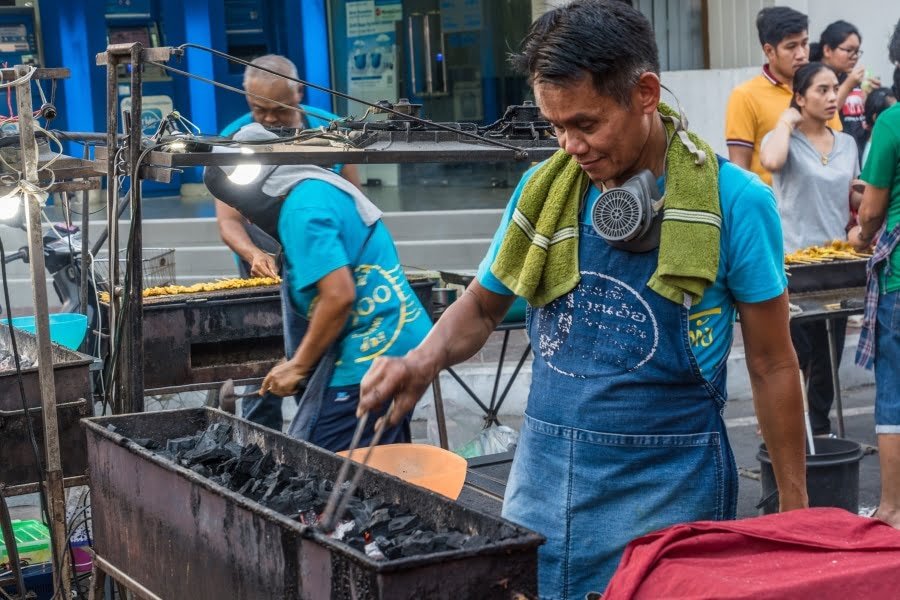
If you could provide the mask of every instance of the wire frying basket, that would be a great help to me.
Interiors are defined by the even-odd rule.
[[[143,289],[176,284],[175,250],[170,248],[143,248],[142,253]],[[99,290],[109,292],[110,265],[108,256],[96,258],[93,263],[96,277],[96,283]],[[124,275],[126,267],[126,260],[123,252],[119,258],[119,273],[120,281],[124,280]]]

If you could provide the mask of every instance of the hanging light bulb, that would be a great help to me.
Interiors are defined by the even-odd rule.
[[[237,165],[227,177],[230,181],[238,185],[246,185],[253,182],[259,175],[261,171],[261,165],[257,162],[254,162]],[[253,150],[249,148],[241,148],[241,154],[254,154]]]

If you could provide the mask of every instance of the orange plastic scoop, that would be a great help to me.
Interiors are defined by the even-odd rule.
[[[465,459],[454,453],[435,446],[424,444],[403,444],[376,445],[366,466],[398,477],[403,480],[443,495],[454,500],[459,496],[465,480],[467,463]],[[366,454],[366,448],[358,448],[354,453],[354,462],[359,462]],[[347,450],[336,453],[340,456],[347,456]]]

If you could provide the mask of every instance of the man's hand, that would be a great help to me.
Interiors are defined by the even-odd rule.
[[[377,410],[393,399],[394,409],[388,426],[394,426],[400,423],[405,415],[412,411],[436,375],[421,361],[416,360],[414,352],[402,358],[378,357],[361,382],[360,399],[357,410],[357,417],[361,417],[365,412]]]
[[[249,262],[250,266],[250,274],[254,277],[263,277],[278,278],[278,273],[274,258],[269,254],[258,249],[253,253]]]
[[[287,361],[279,364],[272,368],[265,378],[260,388],[260,395],[267,393],[271,393],[277,396],[283,397],[292,395],[298,391],[300,382],[306,377],[306,373],[297,365],[292,361]]]
[[[872,239],[864,239],[862,236],[861,226],[857,225],[851,229],[848,234],[848,240],[849,242],[857,252],[865,252],[871,248],[872,243]]]

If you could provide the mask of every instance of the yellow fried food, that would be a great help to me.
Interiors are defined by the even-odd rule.
[[[869,258],[872,255],[856,252],[847,240],[834,240],[825,246],[811,246],[785,255],[785,262],[787,265],[798,264],[811,264],[841,260],[856,260]]]
[[[212,282],[199,283],[188,286],[174,285],[146,288],[142,293],[144,298],[160,296],[206,292],[234,289],[269,286],[280,284],[281,278],[261,277],[243,279],[239,278],[225,279]],[[109,303],[109,293],[100,291],[99,296],[101,302]]]

